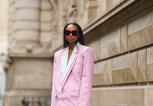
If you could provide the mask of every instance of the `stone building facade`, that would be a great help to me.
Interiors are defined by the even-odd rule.
[[[50,96],[52,65],[51,59],[52,60],[54,52],[62,48],[62,31],[65,24],[69,22],[77,22],[82,26],[85,36],[86,44],[94,49],[94,54],[95,60],[93,80],[93,91],[92,106],[153,106],[153,84],[152,86],[153,78],[153,0],[9,0],[10,9],[9,10],[9,44],[10,42],[9,53],[10,58],[7,63],[5,68],[7,75],[7,92],[5,98],[5,106],[21,106],[21,102],[25,96],[30,100],[38,100],[42,102]]]

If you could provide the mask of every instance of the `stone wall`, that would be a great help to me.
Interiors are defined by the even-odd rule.
[[[77,22],[82,26],[84,33],[87,45],[93,48],[95,60],[93,80],[93,91],[92,106],[153,106],[153,84],[152,86],[153,78],[153,39],[153,0],[76,0],[28,0],[10,0],[10,10],[9,14],[10,18],[9,22],[10,34],[10,47],[9,49],[10,59],[6,68],[8,85],[7,84],[6,106],[13,106],[21,105],[21,101],[24,97],[41,96],[50,96],[48,95],[51,85],[50,81],[52,80],[51,74],[52,66],[50,58],[52,58],[55,51],[59,50],[62,46],[62,33],[64,25],[69,22]],[[18,98],[14,103],[11,97]]]
[[[152,98],[153,97],[152,92],[153,88],[152,81],[152,64],[153,56],[152,58],[153,50],[153,1],[147,0],[112,0],[83,0],[85,1],[77,0],[75,7],[77,11],[77,16],[71,16],[68,11],[74,10],[68,6],[65,9],[67,13],[66,18],[66,22],[71,22],[72,20],[78,22],[82,26],[84,30],[85,38],[87,45],[93,48],[94,50],[95,63],[94,67],[93,92],[92,106],[149,106],[153,105]]]
[[[152,92],[153,88],[152,83],[152,71],[153,37],[153,8],[150,6],[153,5],[152,2],[140,0],[139,2],[133,2],[130,6],[125,8],[121,11],[117,12],[119,14],[109,17],[106,21],[108,22],[103,22],[95,27],[95,29],[88,31],[87,36],[94,36],[94,37],[98,36],[94,41],[89,37],[86,39],[90,42],[89,45],[94,48],[95,54],[94,80],[93,81],[93,97],[92,102],[93,106],[151,106],[153,103],[151,99],[153,98]],[[90,33],[94,33],[95,31],[95,35],[91,35]],[[114,26],[108,25],[112,23]]]

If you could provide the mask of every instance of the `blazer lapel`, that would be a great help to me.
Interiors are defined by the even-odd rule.
[[[66,73],[65,72],[67,68],[67,64],[68,54],[68,48],[65,48],[65,49],[62,55],[61,60],[61,68],[60,72],[61,70],[60,74],[61,72],[60,77],[60,82],[62,83]]]
[[[72,61],[69,63],[71,63],[69,67],[68,66],[68,70],[61,84],[61,89],[62,89],[67,79],[70,74],[70,72],[71,72],[74,65],[78,56],[78,53],[80,44],[78,43],[77,42],[76,50],[74,52],[74,57]]]

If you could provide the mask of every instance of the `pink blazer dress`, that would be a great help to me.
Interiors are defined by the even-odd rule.
[[[73,51],[70,59],[68,63],[67,64],[68,52],[68,47],[60,50],[55,53],[54,58],[53,80],[52,89],[51,106],[91,106],[91,102],[92,86],[93,69],[94,61],[94,56],[92,48],[82,45],[79,43],[78,42]]]

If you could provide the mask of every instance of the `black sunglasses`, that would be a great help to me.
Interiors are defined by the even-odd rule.
[[[76,30],[72,31],[66,30],[64,31],[64,35],[69,36],[71,34],[74,36],[78,35],[78,32],[80,31]]]

